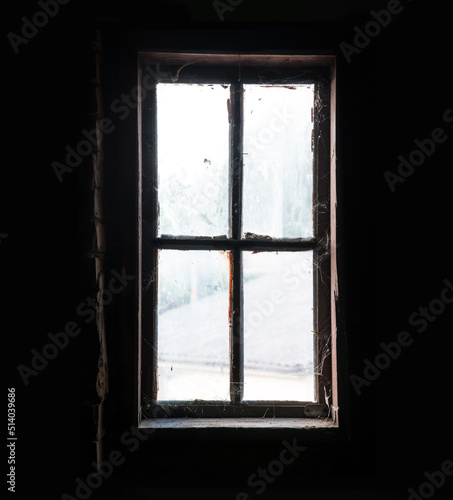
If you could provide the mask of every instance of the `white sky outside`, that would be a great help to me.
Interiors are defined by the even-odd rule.
[[[185,84],[157,84],[159,235],[214,236],[229,234],[229,129],[227,104],[230,94],[229,86]],[[245,94],[244,189],[244,231],[277,237],[310,237],[312,232],[311,207],[312,176],[311,135],[311,108],[313,104],[313,86],[299,85],[292,89],[273,89],[248,85]],[[193,291],[202,285],[200,279],[207,271],[202,265],[188,277],[187,259],[189,252],[167,252],[166,262],[159,270],[159,282],[167,272],[166,281],[182,282],[180,288],[190,288],[191,302],[175,302],[171,309],[159,312],[159,400],[195,399],[228,399],[229,375],[224,363],[228,361],[228,290],[222,290],[202,296]],[[289,399],[312,400],[314,376],[310,371],[287,374],[278,371],[282,363],[291,366],[301,363],[305,366],[313,360],[312,339],[312,277],[302,281],[292,297],[290,288],[297,283],[295,267],[287,266],[287,275],[279,281],[279,274],[268,267],[266,257],[261,254],[254,267],[254,272],[268,271],[273,275],[268,278],[261,276],[252,279],[243,285],[254,293],[259,304],[269,299],[275,287],[283,288],[286,298],[283,304],[274,305],[272,315],[263,320],[261,340],[259,329],[250,328],[253,322],[246,319],[246,358],[256,366],[246,372],[246,393],[253,399]],[[265,347],[265,339],[275,332],[281,332],[283,362],[275,356],[272,369],[273,353]],[[213,287],[228,268],[223,256],[218,262],[223,271],[202,282]],[[243,312],[256,319],[260,309],[252,300]],[[294,305],[303,309],[297,320],[288,320],[288,312]],[[166,290],[159,283],[159,294],[172,294],[173,284]],[[299,347],[287,350],[283,344],[288,342]],[[278,352],[278,339],[273,348]],[[181,360],[186,354],[191,360]],[[260,360],[265,368],[259,369]]]

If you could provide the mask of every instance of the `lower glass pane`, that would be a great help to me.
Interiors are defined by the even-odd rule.
[[[158,360],[158,400],[162,401],[204,400],[218,400],[223,401],[229,398],[229,252],[201,251],[161,250],[159,254],[158,271]]]
[[[314,401],[313,296],[313,252],[243,252],[244,302],[244,400]]]

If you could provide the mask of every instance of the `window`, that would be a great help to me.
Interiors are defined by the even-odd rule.
[[[331,202],[332,56],[267,56],[142,53],[140,57],[141,92],[140,127],[140,256],[140,372],[141,420],[164,416],[173,418],[290,417],[330,417],[335,397],[331,305]]]

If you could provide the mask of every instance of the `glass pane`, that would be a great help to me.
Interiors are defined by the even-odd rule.
[[[255,254],[243,252],[244,298],[244,400],[273,400],[314,401],[313,288],[312,251],[304,252],[264,252]]]
[[[243,233],[251,233],[279,238],[308,238],[313,236],[312,203],[313,178],[312,168],[311,135],[312,131],[311,112],[314,102],[314,85],[298,85],[289,87],[275,86],[244,85],[244,139],[243,220]]]
[[[228,235],[229,210],[228,181],[229,131],[227,103],[229,92],[229,86],[190,84],[157,84],[158,169],[159,235],[213,236]]]
[[[158,400],[229,400],[229,252],[201,251],[160,250],[159,254],[158,295]]]

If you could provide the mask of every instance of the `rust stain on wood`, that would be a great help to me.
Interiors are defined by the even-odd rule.
[[[229,267],[229,307],[228,314],[229,324],[231,327],[232,323],[232,313],[233,291],[233,253],[228,251]]]

